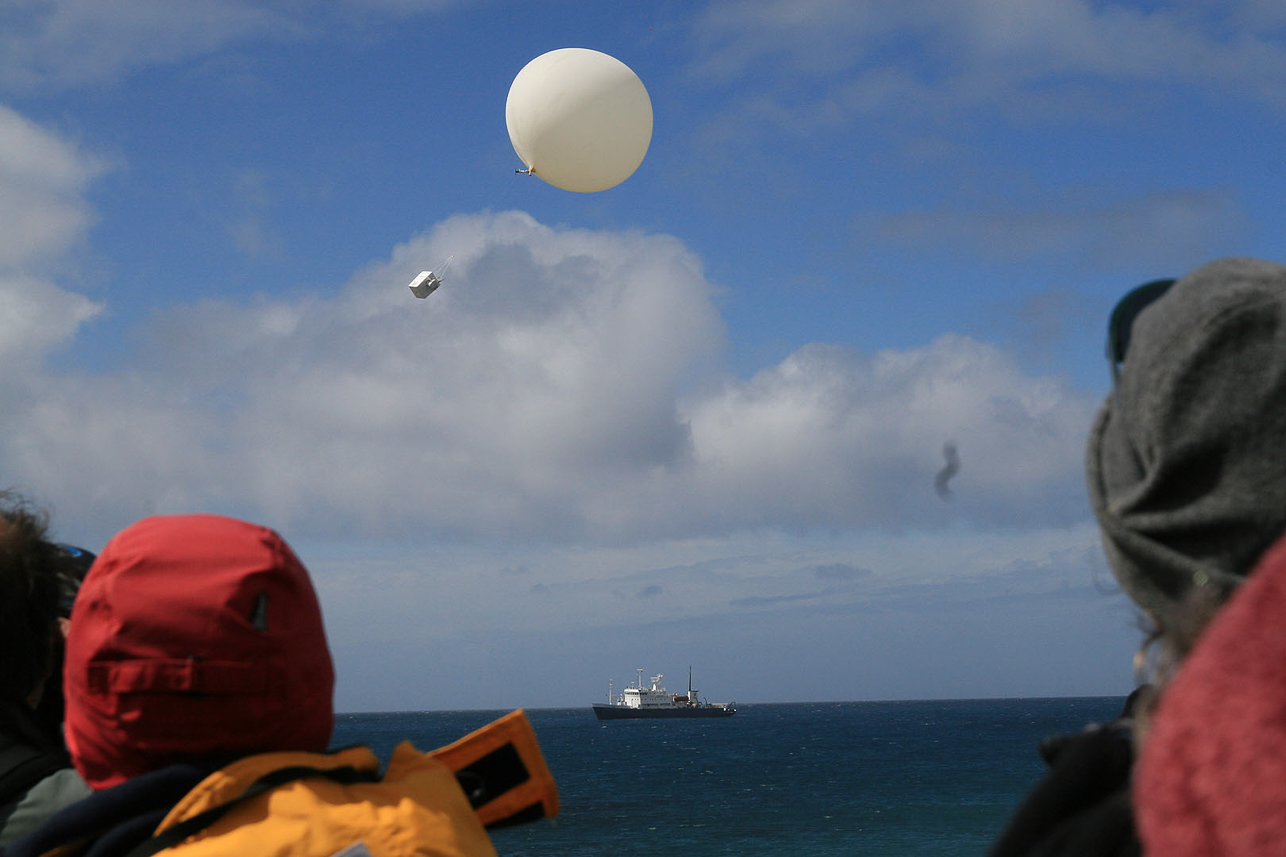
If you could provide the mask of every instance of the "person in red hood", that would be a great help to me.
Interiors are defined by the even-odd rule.
[[[333,855],[495,857],[486,828],[557,815],[557,791],[529,723],[519,710],[447,746],[424,754],[407,741],[395,748],[382,775],[378,757],[366,746],[326,752],[332,734],[334,673],[318,600],[304,566],[284,540],[270,528],[213,514],[145,518],[116,535],[94,561],[76,597],[68,634],[64,672],[66,741],[73,765],[95,793],[64,809],[4,851],[5,857],[35,857],[71,847],[82,857],[114,857],[190,848],[193,854]]]
[[[67,807],[6,849],[5,855],[40,855],[70,843],[89,843],[87,855],[121,855],[148,839],[176,802],[215,771],[244,756],[290,750],[320,753],[327,749],[333,726],[332,694],[334,674],[318,601],[304,566],[283,539],[271,529],[215,514],[149,517],[119,532],[97,557],[76,594],[67,635],[63,673],[66,742],[73,766],[95,792]]]
[[[75,601],[67,643],[64,679],[66,741],[75,767],[95,790],[174,763],[220,764],[251,753],[287,750],[324,751],[332,734],[334,673],[319,604],[305,567],[273,529],[214,515],[148,517],[116,535],[98,556]]]

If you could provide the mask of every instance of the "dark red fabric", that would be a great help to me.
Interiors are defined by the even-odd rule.
[[[67,742],[76,768],[91,786],[98,790],[170,764],[277,750],[326,750],[333,726],[333,669],[317,598],[304,566],[279,534],[267,528],[220,516],[196,515],[146,518],[117,534],[97,557],[78,594],[71,618],[64,675]]]
[[[1286,541],[1279,541],[1206,629],[1162,697],[1138,761],[1133,792],[1137,825],[1146,854],[1182,857],[1209,855],[1244,857],[1286,853]]]

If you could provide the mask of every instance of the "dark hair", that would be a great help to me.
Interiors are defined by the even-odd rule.
[[[0,491],[0,700],[24,702],[47,676],[55,657],[61,589],[59,571],[59,549],[47,540],[48,514],[12,491]]]

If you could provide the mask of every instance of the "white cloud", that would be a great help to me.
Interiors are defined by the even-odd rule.
[[[952,520],[1037,527],[1083,518],[1080,461],[1093,402],[1055,379],[1025,376],[1006,354],[961,336],[946,336],[923,348],[866,356],[822,345],[809,346],[746,382],[718,376],[724,331],[698,258],[671,236],[552,229],[519,212],[453,217],[360,274],[336,295],[242,305],[210,300],[159,315],[147,324],[150,348],[129,371],[47,377],[34,405],[7,413],[1,447],[6,471],[55,493],[61,506],[113,528],[147,512],[217,508],[268,521],[298,535],[455,535],[471,539],[606,543],[777,528],[794,531],[940,527]],[[456,257],[447,282],[427,300],[415,300],[405,286],[415,272],[452,252]],[[955,441],[964,463],[950,505],[932,491],[944,442]],[[108,487],[77,494],[73,484]]]
[[[406,548],[369,550],[359,558],[311,541],[292,540],[326,596],[328,624],[348,639],[394,640],[416,627],[425,645],[478,632],[519,634],[623,627],[623,623],[704,622],[719,617],[748,617],[801,607],[825,610],[850,609],[860,605],[907,606],[934,589],[944,598],[981,604],[1007,599],[1048,597],[1071,591],[1106,596],[1118,592],[1100,552],[1098,531],[1091,522],[1071,527],[986,533],[954,528],[914,537],[862,534],[810,539],[784,538],[765,533],[742,533],[729,538],[658,541],[646,546],[613,547],[517,545],[504,549],[437,544],[429,551]],[[515,561],[525,566],[521,575],[510,570]]]
[[[1121,199],[1100,199],[1079,204],[1062,199],[1036,202],[1026,209],[988,210],[951,209],[906,211],[881,217],[877,228],[884,237],[902,245],[928,252],[950,251],[963,255],[979,255],[1000,263],[1041,259],[1115,271],[1122,264],[1172,266],[1179,260],[1193,266],[1213,256],[1247,231],[1248,221],[1231,192],[1220,190],[1167,190]],[[1059,194],[1068,195],[1067,188],[1058,188]]]
[[[160,0],[47,0],[3,12],[4,25],[0,39],[0,81],[6,88],[21,90],[49,85],[63,86],[116,80],[135,68],[203,55],[235,39],[291,29],[289,21],[264,5],[238,0],[190,0],[181,4]]]
[[[27,380],[24,370],[36,369],[50,350],[72,339],[82,324],[102,311],[103,306],[83,296],[65,290],[35,271],[57,259],[82,238],[94,215],[82,196],[89,182],[105,169],[105,163],[7,107],[0,105],[0,222],[5,225],[0,231],[0,355],[8,369],[0,384],[9,389],[21,389]]]
[[[42,258],[59,254],[80,238],[94,218],[82,195],[89,182],[106,169],[104,160],[83,152],[57,134],[34,123],[4,105],[0,105],[0,221],[6,225],[0,232],[0,267],[20,267]]]
[[[996,349],[961,336],[947,335],[918,350],[883,352],[868,358],[827,346],[808,346],[745,384],[732,384],[720,395],[696,403],[690,412],[702,505],[731,526],[784,526],[802,531],[877,526],[897,528],[934,526],[958,514],[985,526],[1075,520],[1084,510],[1079,488],[1082,447],[1093,404],[1055,379],[1025,377],[1012,360]],[[933,477],[943,464],[941,449],[948,439],[957,445],[964,467],[953,483],[955,503],[945,505],[933,490]]]
[[[1135,4],[1056,0],[921,0],[893,4],[868,0],[740,0],[712,4],[693,26],[698,55],[692,70],[697,78],[716,82],[743,79],[757,82],[759,93],[735,100],[722,122],[767,123],[794,131],[877,113],[901,120],[983,107],[1014,115],[1037,115],[1047,121],[1066,121],[1069,113],[1085,119],[1129,120],[1135,116],[1110,107],[1114,100],[1095,95],[1103,87],[1180,85],[1241,98],[1255,97],[1279,108],[1286,106],[1286,52],[1279,39],[1280,13],[1268,14],[1265,5],[1247,2],[1212,5],[1192,1],[1145,9]]]
[[[787,54],[796,66],[813,73],[823,74],[848,68],[865,56],[861,36],[884,30],[901,18],[902,13],[888,11],[891,4],[828,0],[736,0],[712,3],[696,22],[696,35],[706,48],[698,71],[722,78],[730,78],[766,56]]]
[[[50,349],[71,339],[81,324],[97,315],[104,307],[81,295],[68,292],[49,282],[33,277],[14,275],[0,276],[0,356],[11,370],[20,362],[27,361],[34,367]]]
[[[268,177],[260,170],[240,170],[234,183],[233,192],[238,211],[234,218],[227,226],[227,231],[238,251],[252,258],[282,259],[285,255],[284,243],[277,230],[270,222],[269,216],[276,200],[270,190]]]
[[[318,32],[322,19],[330,15],[417,14],[465,4],[472,0],[349,0],[342,4],[302,4],[288,0],[265,2],[242,0],[41,0],[0,8],[0,88],[17,91],[117,81],[136,69],[206,56],[237,41],[258,38],[285,40],[306,38]]]
[[[1249,81],[1268,71],[1279,77],[1286,71],[1286,53],[1275,38],[1281,25],[1280,9],[1270,16],[1252,2],[1226,3],[1217,8],[1198,2],[1182,2],[1151,8],[1124,2],[1094,3],[1076,0],[913,0],[895,5],[874,0],[737,0],[712,4],[695,24],[695,35],[705,45],[704,60],[710,69],[734,73],[770,57],[786,58],[790,66],[803,73],[823,75],[864,64],[873,57],[895,63],[908,54],[878,52],[908,37],[929,50],[940,72],[1008,68],[1010,77],[1034,77],[1054,71],[1139,78],[1175,78],[1226,84]]]

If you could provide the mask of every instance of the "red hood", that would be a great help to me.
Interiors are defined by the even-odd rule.
[[[67,741],[76,768],[91,786],[100,789],[174,762],[232,758],[250,753],[283,750],[324,751],[331,736],[333,671],[318,601],[304,566],[281,537],[270,529],[225,517],[200,515],[147,518],[115,535],[94,562],[76,598],[67,645],[64,677]]]

